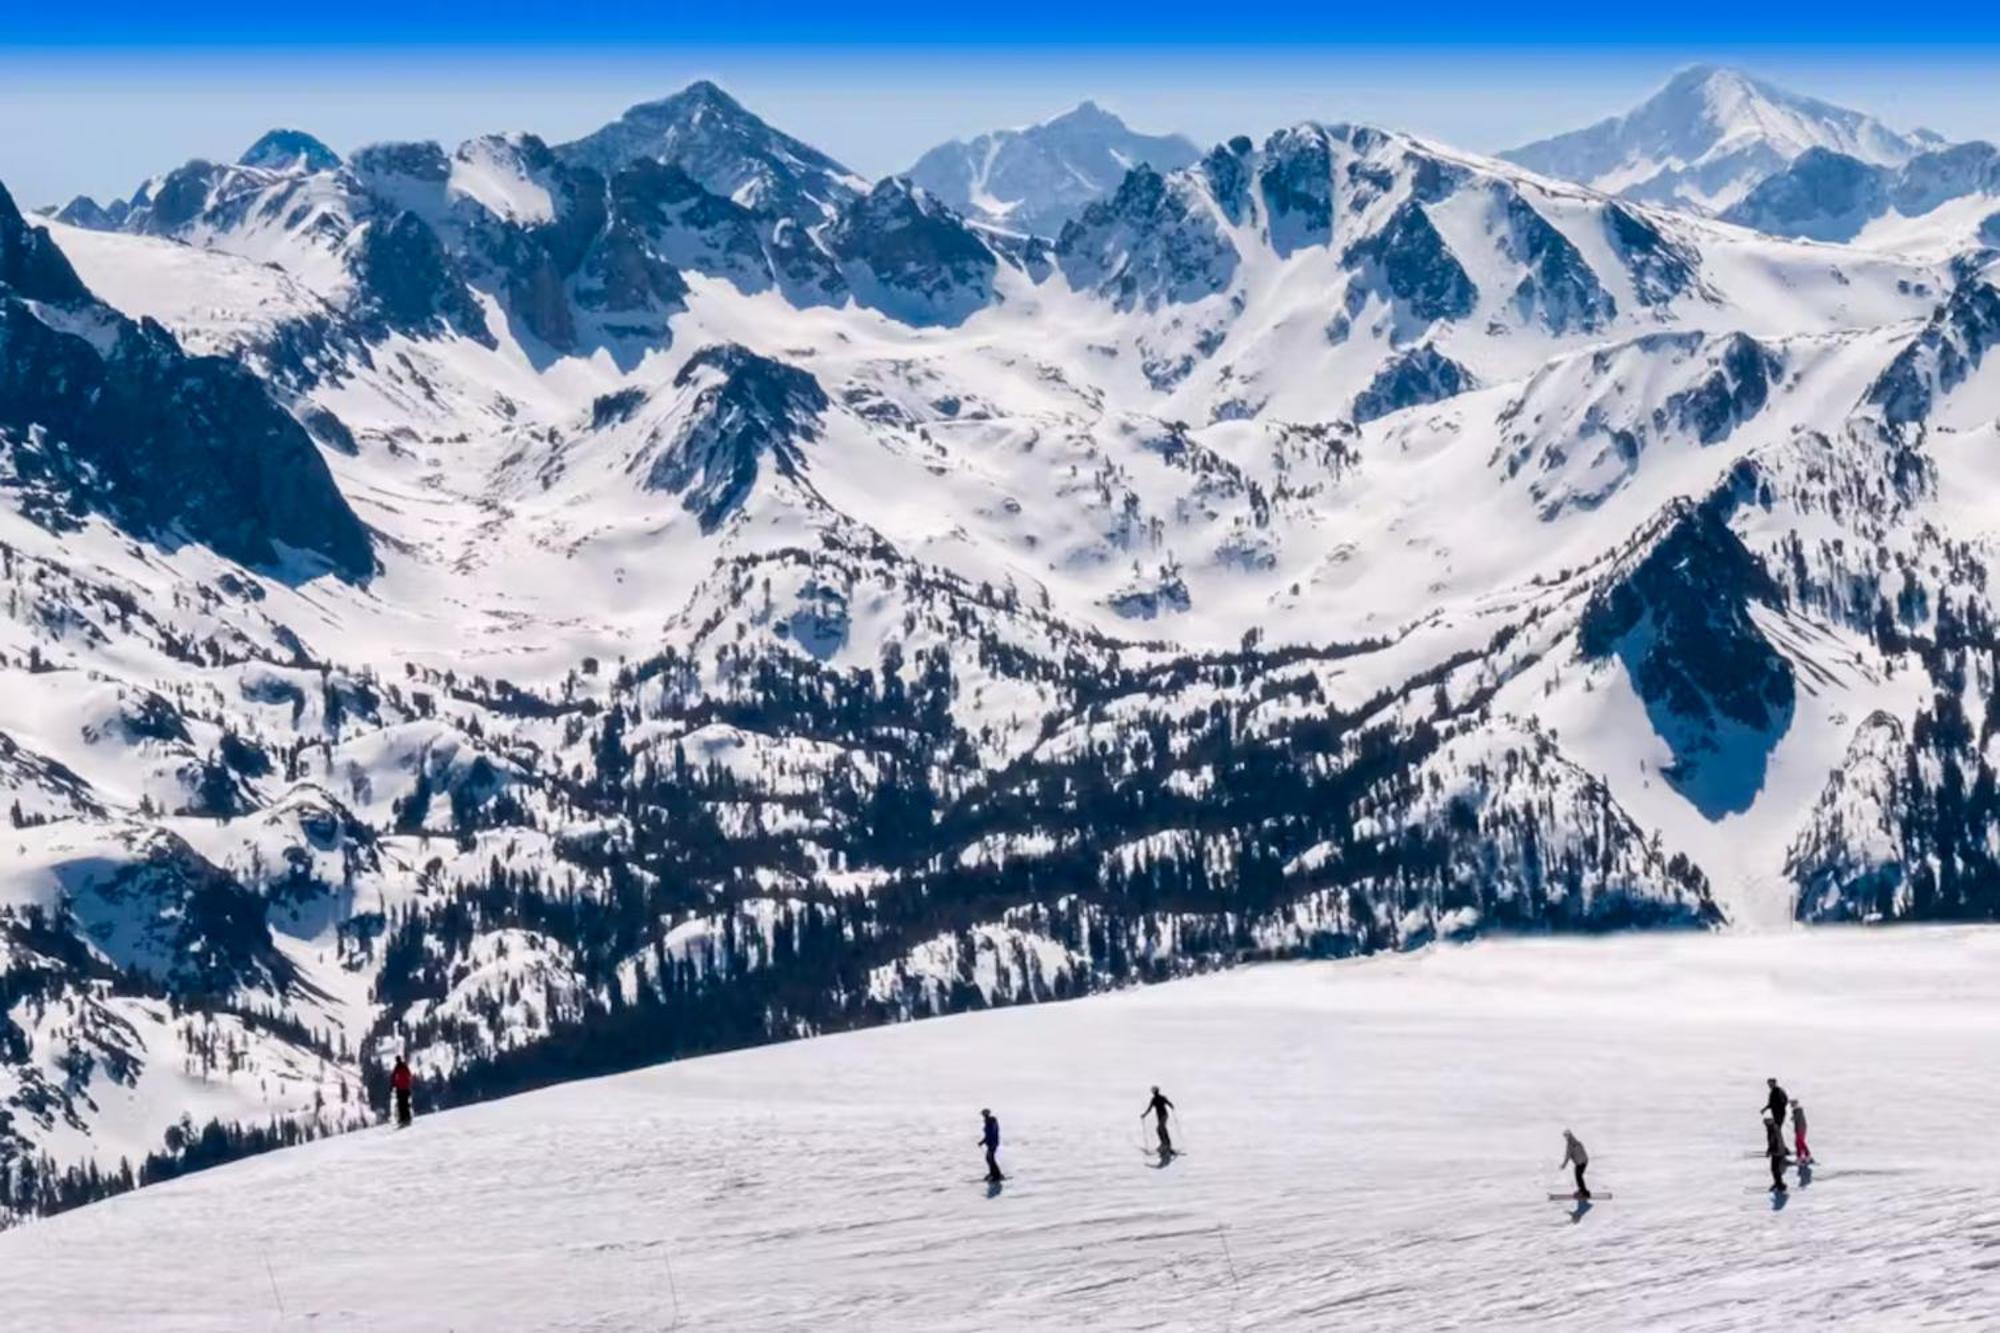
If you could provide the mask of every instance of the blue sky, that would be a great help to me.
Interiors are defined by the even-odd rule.
[[[103,0],[82,7],[0,0],[0,180],[31,206],[86,191],[107,198],[190,156],[231,157],[273,124],[308,129],[342,151],[385,137],[457,140],[491,130],[530,129],[553,141],[574,136],[697,77],[713,77],[767,118],[871,176],[901,169],[934,142],[1046,117],[1090,96],[1145,130],[1182,130],[1203,143],[1308,118],[1365,120],[1424,133],[1475,150],[1495,150],[1625,109],[1695,59],[1737,64],[1799,90],[1871,111],[1900,128],[1923,124],[1953,137],[2000,137],[2000,7],[1925,6],[1923,26],[1897,25],[1895,6],[1678,3],[1647,7],[1641,29],[1626,5],[1547,0],[1531,5],[1435,3],[1205,5],[1121,1],[1017,10],[1019,20],[1002,29],[995,6],[926,3],[607,6],[583,0],[415,0],[291,6],[218,0],[182,7]]]
[[[1325,44],[1459,44],[1686,45],[1720,40],[1739,45],[1941,45],[1995,39],[2000,22],[1991,5],[1936,0],[1915,13],[1875,0],[1679,0],[1658,4],[1620,4],[1597,0],[1544,0],[1512,5],[1465,0],[1428,0],[1421,4],[1327,0],[1267,0],[1254,7],[1232,7],[1209,0],[1100,0],[1064,6],[943,5],[933,0],[874,0],[859,4],[804,0],[762,0],[754,4],[605,2],[601,0],[346,0],[336,5],[275,5],[266,0],[204,0],[192,6],[161,5],[155,0],[99,0],[87,6],[8,0],[0,8],[6,41],[23,45],[231,45],[344,43],[363,46],[521,42],[764,44],[771,41],[930,46],[1005,41],[1045,46],[1175,43],[1192,47],[1310,42]]]

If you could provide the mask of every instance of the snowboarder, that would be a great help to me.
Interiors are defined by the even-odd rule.
[[[409,1127],[412,1119],[412,1096],[413,1076],[405,1058],[398,1055],[391,1077],[392,1088],[394,1093],[396,1122],[399,1128]]]
[[[1783,1142],[1778,1120],[1767,1114],[1764,1118],[1767,1141],[1767,1154],[1772,1174],[1771,1190],[1775,1193],[1784,1193],[1787,1189],[1783,1174],[1788,1158]]]
[[[1767,1082],[1769,1093],[1765,1107],[1766,1112],[1782,1127],[1785,1123],[1789,1099],[1787,1094],[1775,1078],[1768,1078]]]
[[[1807,1121],[1802,1102],[1793,1099],[1791,1103],[1792,1128],[1794,1132],[1795,1154],[1796,1160],[1801,1164],[1811,1164],[1812,1158],[1807,1139]]]
[[[1151,1090],[1151,1099],[1139,1117],[1143,1120],[1148,1114],[1155,1115],[1159,1151],[1162,1157],[1172,1156],[1175,1152],[1169,1131],[1168,1116],[1174,1105],[1155,1084]]]
[[[979,1142],[984,1146],[988,1182],[998,1182],[1007,1179],[998,1167],[996,1154],[1000,1143],[1000,1125],[990,1109],[982,1109],[983,1128]]]
[[[1573,1166],[1576,1189],[1575,1198],[1579,1201],[1589,1200],[1592,1196],[1585,1182],[1585,1174],[1589,1161],[1587,1150],[1578,1138],[1569,1130],[1565,1128],[1564,1135],[1566,1146],[1565,1156],[1559,1166]]]

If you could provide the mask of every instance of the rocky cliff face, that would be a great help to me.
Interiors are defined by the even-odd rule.
[[[0,191],[0,433],[4,433],[10,481],[24,509],[47,524],[67,525],[94,511],[159,540],[191,539],[245,564],[273,567],[287,564],[286,549],[315,555],[346,578],[365,579],[374,568],[368,535],[342,496],[309,437],[250,372],[228,360],[187,356],[168,332],[150,321],[128,321],[94,299],[43,230],[29,226]]]

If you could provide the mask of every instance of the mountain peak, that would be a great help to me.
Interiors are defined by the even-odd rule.
[[[1754,82],[1748,74],[1737,68],[1707,63],[1694,63],[1679,68],[1669,80],[1663,92],[1694,89],[1717,83],[1749,84]]]
[[[1069,110],[1041,123],[1040,128],[1049,129],[1075,129],[1099,131],[1124,132],[1129,128],[1117,115],[1104,109],[1092,100],[1085,99]]]
[[[238,165],[267,169],[313,172],[337,169],[340,164],[340,157],[314,136],[296,129],[278,128],[267,132],[256,140],[238,159]]]
[[[684,108],[711,107],[723,112],[748,116],[746,108],[719,85],[709,79],[699,79],[690,83],[677,92],[656,100],[636,105],[625,114],[629,117],[635,113],[662,111],[677,112]]]
[[[1931,145],[1925,137],[1901,135],[1867,114],[1797,94],[1738,68],[1702,63],[1679,68],[1660,89],[1634,109],[1584,129],[1542,140],[1502,154],[1506,159],[1550,175],[1575,180],[1625,197],[1719,213],[1735,205],[1760,183],[1811,148],[1824,148],[1877,166],[1898,166]]]
[[[752,208],[817,224],[865,189],[865,183],[831,157],[769,125],[710,80],[698,80],[668,97],[630,107],[617,121],[554,150],[559,158],[612,176],[636,162],[655,161],[679,166],[708,191]]]
[[[1067,111],[1024,128],[993,131],[966,141],[950,142],[928,152],[908,171],[910,178],[961,215],[995,227],[1052,237],[1091,203],[1114,192],[1129,170],[1148,165],[1169,171],[1194,162],[1200,154],[1191,141],[1180,135],[1148,135],[1131,130],[1118,116],[1088,99]]]
[[[1795,93],[1733,67],[1697,63],[1679,70],[1660,91],[1625,118],[1629,121],[1649,121],[1665,115],[1689,115],[1708,118],[1720,128],[1727,128],[1731,121],[1760,114],[1763,108],[1775,108],[1844,127],[1873,122],[1867,115]],[[1816,142],[1808,146],[1831,147],[1835,145]]]

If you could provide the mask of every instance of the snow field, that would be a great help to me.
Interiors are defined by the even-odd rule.
[[[408,1134],[379,1129],[252,1160],[25,1227],[0,1237],[0,1264],[37,1277],[9,1296],[18,1327],[40,1329],[1184,1329],[1978,1327],[2000,1320],[2000,1149],[1984,1130],[2000,1111],[1991,1033],[2000,1005],[2000,931],[1930,929],[1497,941],[1356,962],[1272,965],[1068,1004],[969,1015],[680,1063],[422,1118]],[[1822,1171],[1777,1207],[1765,1192],[1758,1114],[1769,1074],[1806,1103]],[[1138,1113],[1155,1081],[1183,1108],[1184,1156],[1163,1169],[1137,1148]],[[1579,1217],[1555,1202],[1565,1125],[1590,1147],[1594,1188],[1618,1196]],[[975,1141],[983,1104],[1002,1119],[1007,1185],[989,1194]]]

